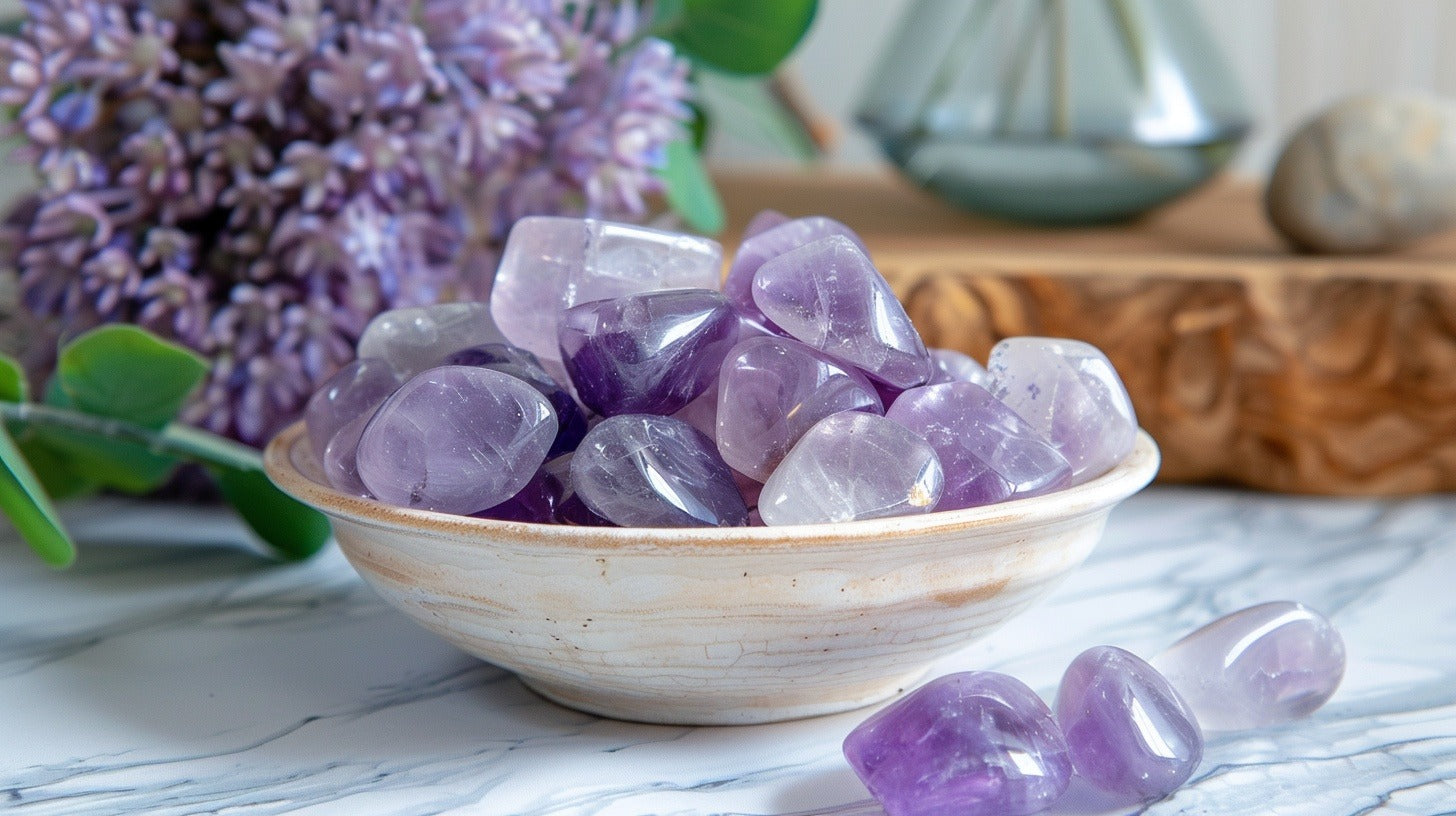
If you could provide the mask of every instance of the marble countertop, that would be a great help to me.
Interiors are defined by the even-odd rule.
[[[83,546],[79,564],[60,574],[43,567],[5,532],[0,560],[0,809],[23,814],[500,814],[632,816],[643,814],[878,814],[839,754],[839,743],[866,711],[767,726],[695,729],[618,723],[567,710],[537,698],[507,673],[467,657],[409,622],[372,594],[334,548],[307,564],[275,566],[239,546],[243,533],[222,511],[109,502],[73,507],[68,517]],[[1307,721],[1275,730],[1214,737],[1192,784],[1141,812],[1153,814],[1456,814],[1456,496],[1386,502],[1284,498],[1227,491],[1155,488],[1117,509],[1094,556],[1048,599],[992,636],[943,662],[938,672],[987,667],[1016,674],[1049,697],[1065,664],[1084,647],[1108,642],[1148,655],[1219,614],[1264,600],[1298,599],[1331,615],[1346,639],[1351,661],[1345,683],[1329,705]],[[1067,815],[1130,812],[1076,787],[1051,813]]]

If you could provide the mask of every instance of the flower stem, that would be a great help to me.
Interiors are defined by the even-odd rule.
[[[234,469],[261,470],[261,452],[242,444],[175,422],[157,430],[123,420],[83,413],[75,410],[48,405],[0,401],[0,420],[24,427],[63,430],[101,438],[137,444],[156,454]]]

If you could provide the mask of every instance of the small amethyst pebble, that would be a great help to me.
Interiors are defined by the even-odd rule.
[[[381,358],[391,365],[403,380],[440,363],[441,358],[458,349],[489,342],[501,342],[505,339],[491,317],[488,304],[477,302],[457,302],[390,310],[379,314],[366,326],[358,341],[358,358]]]
[[[402,381],[388,362],[377,358],[362,358],[347,364],[321,386],[308,402],[304,413],[306,429],[312,450],[321,463],[328,443],[343,427],[361,416],[372,412],[381,402],[398,388]]]
[[[784,253],[804,246],[815,241],[835,235],[847,238],[863,250],[863,242],[851,229],[836,220],[820,216],[813,216],[791,220],[771,210],[758,213],[750,224],[738,249],[723,284],[723,292],[740,312],[756,320],[762,320],[763,316],[752,295],[753,278],[764,263]],[[775,224],[775,216],[784,220]]]
[[[945,473],[946,486],[937,510],[960,509],[1042,494],[1066,485],[1072,476],[1068,461],[1023,419],[979,385],[969,382],[955,382],[914,388],[903,392],[886,413],[886,418],[903,425],[928,442],[938,456]]]
[[[535,388],[515,378],[493,370],[462,366],[446,366],[428,370],[411,379],[381,405],[361,435],[357,456],[358,475],[371,494],[385,502],[402,506],[468,515],[499,504],[522,490],[542,463],[558,431],[554,410]]]
[[[575,453],[570,466],[570,480],[575,492],[592,512],[622,527],[725,527],[746,525],[749,512],[730,471],[709,439],[686,422],[668,417],[637,414],[612,416],[591,429]]]
[[[988,370],[973,358],[963,353],[951,349],[933,348],[929,350],[934,367],[929,384],[938,384],[954,382],[970,382],[991,389],[992,380]]]
[[[634,413],[669,415],[681,409],[714,384],[721,362],[737,340],[738,318],[722,295],[708,289],[655,292],[584,303],[566,310],[560,317],[559,336],[562,359],[583,403],[597,413],[607,416]]]
[[[537,472],[519,492],[504,502],[473,514],[480,518],[545,524],[554,522],[558,506],[564,494],[564,486],[558,477],[543,468]]]
[[[1325,616],[1296,602],[1263,603],[1224,616],[1186,636],[1151,660],[1188,702],[1206,730],[1234,730],[1260,728],[1285,723],[1309,715],[1330,700],[1343,678],[1347,658],[1342,637]]]
[[[848,735],[842,747],[849,764],[890,816],[1026,816],[1048,808],[1066,789],[1073,773],[1066,740],[1047,706],[1032,690],[1014,677],[992,672],[964,672],[937,678],[869,718]]]
[[[926,384],[934,368],[930,355],[905,311],[886,282],[858,245],[842,235],[833,235],[766,260],[754,276],[752,294],[755,303],[771,323],[806,344],[855,367],[873,379],[900,389]]]
[[[370,492],[358,475],[357,462],[357,450],[363,432],[374,415],[372,410],[356,417],[337,431],[326,445],[321,461],[322,468],[330,484],[339,490],[361,496],[369,496]]]
[[[1157,670],[1130,652],[1111,646],[1097,646],[1083,652],[1070,664],[1062,679],[1055,706],[1057,719],[1066,737],[1076,773],[1104,791],[1143,800],[1158,799],[1178,789],[1196,769],[1203,755],[1204,739],[1191,708]]]
[[[459,350],[445,358],[442,365],[465,365],[495,370],[517,378],[537,389],[551,404],[556,413],[558,421],[558,433],[547,456],[552,458],[575,449],[587,432],[587,421],[585,415],[570,393],[547,372],[536,356],[521,348],[502,343],[491,343]]]

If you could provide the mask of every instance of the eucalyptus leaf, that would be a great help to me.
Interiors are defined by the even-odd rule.
[[[289,560],[302,560],[315,554],[328,542],[331,533],[329,523],[324,516],[279,490],[261,470],[215,466],[208,468],[224,496],[260,539],[279,555]]]
[[[725,72],[740,74],[762,74],[772,71],[800,42],[813,20],[817,7],[817,0],[683,0],[681,12],[676,15],[676,24],[665,34],[681,51],[697,62]]]
[[[50,497],[46,492],[9,432],[0,424],[0,495],[0,509],[10,520],[26,543],[47,563],[56,567],[65,567],[72,563],[76,556],[75,545],[60,520]]]
[[[669,143],[666,149],[666,166],[658,173],[665,184],[667,202],[691,227],[704,233],[715,234],[723,229],[725,216],[721,200],[696,151],[689,140],[684,139]]]
[[[816,158],[820,154],[813,140],[796,117],[790,114],[776,95],[770,91],[764,78],[732,76],[711,71],[698,71],[696,76],[701,102],[715,125],[748,142],[806,162]]]
[[[8,355],[0,354],[0,400],[15,402],[26,402],[29,398],[29,385],[22,365],[16,360]]]
[[[176,417],[187,398],[201,382],[207,371],[205,360],[190,350],[163,340],[135,326],[111,325],[92,330],[66,345],[60,352],[56,376],[59,386],[73,406],[84,412],[122,419],[159,430]]]
[[[57,492],[72,495],[82,492],[81,483],[139,495],[155,490],[165,483],[179,464],[176,458],[150,449],[140,444],[76,430],[56,427],[35,427],[26,435],[26,450],[43,446],[53,454],[47,458],[43,453],[38,461],[45,461],[46,483],[70,489]],[[59,373],[46,385],[46,405],[77,411],[77,405],[62,384]],[[126,419],[101,412],[103,416]]]
[[[56,502],[76,498],[96,491],[101,485],[78,470],[77,465],[84,467],[86,461],[84,457],[80,461],[48,442],[44,434],[33,432],[15,441],[48,495]]]

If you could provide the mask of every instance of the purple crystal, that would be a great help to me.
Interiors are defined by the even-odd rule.
[[[425,371],[407,382],[381,405],[363,432],[357,451],[358,474],[371,493],[381,500],[396,505],[468,515],[496,505],[519,493],[540,466],[558,431],[554,410],[535,388],[517,379],[493,370],[462,366],[446,366]]]
[[[358,475],[357,462],[357,451],[362,434],[373,415],[373,409],[359,415],[339,429],[330,439],[321,458],[321,462],[326,478],[337,489],[355,495],[368,497],[372,495]]]
[[[600,527],[608,527],[617,526],[610,521],[598,515],[588,507],[578,494],[571,493],[558,504],[554,519],[556,523],[577,526]]]
[[[619,525],[636,527],[741,526],[747,523],[748,510],[729,470],[708,438],[686,423],[669,417],[630,414],[610,417],[592,429],[574,455],[570,468],[570,480],[576,493],[591,511]]]
[[[305,410],[305,423],[311,447],[319,461],[323,461],[325,450],[329,442],[341,428],[361,416],[371,412],[401,384],[401,379],[386,361],[376,358],[362,358],[345,365],[311,397]]]
[[[521,380],[534,388],[550,402],[557,415],[558,423],[557,435],[547,456],[552,458],[575,449],[587,431],[586,416],[571,394],[547,372],[538,359],[528,351],[508,344],[496,343],[476,346],[453,353],[444,360],[443,365],[461,365],[479,367],[499,371]]]
[[[519,218],[510,232],[497,273],[490,303],[491,313],[509,341],[537,355],[544,364],[559,360],[557,324],[562,311],[577,304],[647,292],[676,289],[717,289],[721,275],[722,249],[714,240],[600,220],[542,216]]]
[[[643,294],[581,304],[566,311],[561,317],[559,336],[564,363],[583,403],[596,412],[606,416],[628,413],[671,414],[681,409],[710,387],[726,354],[736,342],[739,320],[721,294],[708,290],[681,290]]]
[[[1196,769],[1203,755],[1204,740],[1193,712],[1164,677],[1139,657],[1117,647],[1099,646],[1084,651],[1070,664],[1062,679],[1055,706],[1057,719],[1066,737],[1075,772],[1101,789],[1145,800],[1163,797],[1180,787]]]
[[[875,414],[853,411],[830,415],[806,431],[763,486],[757,506],[766,525],[772,526],[849,521],[930,512],[939,500],[944,484],[943,472],[933,448],[906,428]]]
[[[802,435],[823,418],[842,411],[861,410],[879,414],[884,410],[869,381],[854,369],[842,365],[826,355],[790,338],[760,336],[744,340],[732,349],[721,368],[715,435],[719,451],[729,466],[761,482],[767,480],[775,468]]]
[[[784,214],[772,209],[764,209],[754,215],[745,227],[742,237],[745,241],[758,235],[792,220]]]
[[[710,438],[716,435],[719,391],[716,381],[701,394],[671,416],[686,422]]]
[[[468,302],[396,309],[382,313],[369,322],[358,342],[358,357],[363,358],[378,358],[387,361],[403,380],[434,366],[448,354],[462,348],[486,343],[499,342],[504,339],[492,319],[487,304]]]
[[[946,486],[937,509],[948,511],[1050,492],[1069,483],[1072,471],[1065,458],[1023,419],[979,385],[969,382],[954,382],[905,390],[884,416],[903,425],[928,442],[935,451],[945,473]]]
[[[832,236],[843,236],[862,249],[864,245],[857,235],[845,225],[828,217],[812,216],[804,218],[789,220],[756,233],[746,233],[723,284],[723,292],[740,312],[754,320],[763,320],[763,314],[754,299],[752,292],[754,278],[761,266],[769,260],[818,240]],[[754,222],[765,215],[761,212]]]
[[[860,248],[852,241],[837,234],[780,255],[764,263],[755,274],[752,293],[756,303],[768,320],[791,336],[857,368],[878,381],[903,389],[926,383],[934,369],[928,351],[893,292]]]
[[[1072,771],[1067,744],[1048,707],[1032,690],[1013,677],[992,672],[964,672],[937,678],[870,717],[847,736],[842,749],[851,766],[889,816],[1025,816],[1046,809],[1067,789]]]
[[[1003,340],[992,349],[989,367],[995,384],[991,392],[1024,418],[1066,457],[1073,469],[1072,485],[1097,477],[1124,459],[1133,450],[1137,427],[1133,407],[1125,387],[1107,357],[1093,345],[1074,340],[1034,337],[1019,337]]]
[[[958,351],[949,349],[933,348],[929,350],[934,366],[929,384],[940,384],[954,382],[972,382],[989,390],[992,386],[992,380],[988,370],[973,358]]]
[[[475,513],[476,517],[500,520],[536,523],[551,523],[555,521],[558,505],[564,493],[564,487],[557,477],[543,468],[537,472],[518,493],[500,504]]]
[[[1233,730],[1266,727],[1305,717],[1326,703],[1338,688],[1345,670],[1345,647],[1342,639],[1329,620],[1315,611],[1295,602],[1273,602],[1250,607],[1218,619],[1188,635],[1154,658],[1152,662],[1185,698],[1206,730]]]

